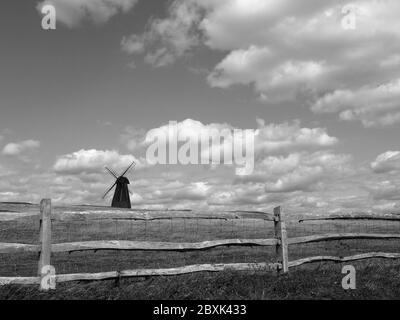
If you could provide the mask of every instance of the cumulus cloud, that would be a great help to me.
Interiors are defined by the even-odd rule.
[[[371,167],[375,173],[386,173],[396,171],[400,171],[400,151],[388,151],[384,153],[379,155],[374,162],[371,163]]]
[[[302,91],[311,90],[315,90],[321,83],[320,77],[323,73],[324,69],[324,61],[311,61],[289,60],[276,67],[267,65],[274,62],[269,60],[269,50],[252,46],[250,49],[234,51],[215,67],[214,71],[208,76],[208,80],[211,86],[216,87],[226,88],[235,84],[253,85],[260,94],[263,100],[287,100],[296,98]]]
[[[257,153],[254,174],[246,176],[236,176],[230,166],[220,166],[213,168],[198,166],[152,166],[150,170],[139,170],[129,178],[132,204],[137,208],[158,209],[200,209],[204,210],[221,209],[269,210],[276,205],[284,205],[286,211],[292,213],[311,212],[394,212],[400,210],[400,180],[391,173],[396,172],[399,152],[390,150],[378,156],[369,166],[356,168],[350,155],[335,152],[334,148],[338,142],[337,138],[330,136],[324,128],[306,128],[298,122],[278,124],[267,124],[260,119],[253,130],[256,134]],[[135,159],[141,167],[146,166],[144,158],[109,150],[84,149],[58,157],[51,171],[38,172],[24,166],[23,173],[3,175],[0,181],[0,198],[5,201],[17,200],[22,201],[37,202],[44,197],[52,198],[55,203],[78,204],[109,204],[109,199],[101,200],[101,196],[113,181],[103,172],[105,164],[120,172]],[[189,119],[178,123],[180,130],[189,136],[195,135],[202,130],[206,131],[217,128],[234,128],[230,125],[222,123],[206,124]],[[137,129],[132,129],[131,133],[135,141],[135,154],[139,154],[137,146],[147,147],[146,134],[139,136]],[[153,130],[164,130],[165,125]]]
[[[127,37],[123,37],[122,41],[121,42],[121,46],[123,51],[129,54],[136,54],[141,53],[145,50],[145,46],[142,39],[137,35],[132,35]]]
[[[146,131],[143,129],[139,129],[135,127],[131,126],[127,126],[129,127],[126,127],[120,138],[121,142],[126,145],[127,149],[131,151],[134,151],[139,148],[143,147],[144,139],[146,135]]]
[[[87,174],[103,172],[104,166],[108,166],[112,168],[121,170],[127,167],[134,161],[140,166],[142,162],[131,155],[122,155],[114,150],[100,150],[92,149],[88,150],[82,149],[82,150],[61,156],[58,158],[53,167],[54,171],[59,174],[64,174],[77,175],[85,173]]]
[[[338,141],[337,137],[332,137],[327,133],[325,128],[313,128],[301,127],[299,120],[291,123],[271,124],[266,125],[264,120],[258,119],[258,127],[256,131],[256,138],[255,147],[257,151],[265,154],[286,151],[292,151],[302,149],[313,148],[330,147],[335,145]]]
[[[265,192],[272,193],[292,192],[297,191],[309,192],[314,191],[318,188],[323,187],[325,182],[332,179],[336,179],[344,175],[352,172],[351,165],[352,158],[348,155],[340,154],[335,154],[330,151],[322,151],[310,152],[305,151],[290,153],[286,156],[282,155],[274,155],[263,158],[256,167],[256,171],[251,175],[238,178],[236,183],[264,183],[265,187]]]
[[[78,26],[84,21],[90,21],[97,24],[101,24],[107,22],[112,17],[119,13],[119,12],[126,13],[132,9],[139,0],[46,0],[38,3],[37,10],[41,13],[41,8],[45,5],[53,5],[56,10],[56,20],[71,28]]]
[[[392,47],[388,51],[389,38],[398,38],[400,34],[397,28],[399,24],[394,13],[399,11],[400,7],[397,1],[357,1],[352,4],[355,9],[357,25],[353,32],[342,28],[341,21],[343,17],[342,11],[343,5],[333,1],[318,2],[310,0],[297,4],[292,1],[281,1],[277,3],[270,1],[235,1],[231,0],[214,6],[200,25],[207,35],[208,45],[215,49],[230,51],[229,55],[217,66],[215,72],[210,79],[212,84],[226,86],[236,83],[244,83],[253,84],[258,91],[272,94],[278,85],[284,85],[293,91],[303,84],[313,89],[330,89],[336,86],[360,86],[371,81],[371,77],[379,78],[392,72],[380,69],[381,65],[394,66],[397,62],[396,56],[398,48]],[[360,59],[370,57],[378,58],[376,62],[366,65]],[[361,73],[367,78],[361,79]]]
[[[328,134],[326,129],[317,127],[313,128],[303,127],[299,121],[277,124],[267,124],[262,119],[258,119],[255,128],[251,129],[246,128],[241,130],[250,130],[254,136],[254,152],[255,172],[247,176],[238,177],[230,170],[231,166],[217,167],[211,166],[208,172],[200,169],[192,168],[189,172],[183,173],[182,165],[176,169],[181,174],[161,175],[164,185],[152,180],[151,186],[139,186],[146,188],[145,195],[142,199],[143,203],[161,202],[170,205],[176,200],[189,201],[215,206],[233,206],[246,205],[257,206],[280,197],[276,194],[296,192],[310,192],[322,187],[324,182],[350,172],[351,157],[347,155],[336,154],[329,150],[338,143],[338,139]],[[215,123],[207,124],[191,119],[187,119],[176,124],[177,135],[185,139],[198,139],[202,136],[214,137],[222,137],[221,132],[231,132],[240,129],[226,123]],[[147,147],[153,143],[155,136],[169,144],[172,137],[168,135],[169,125],[166,124],[139,135],[137,130],[130,128],[125,139],[126,146],[137,150]],[[221,148],[227,148],[230,152],[239,142],[232,137],[224,139],[211,139],[211,144],[204,149],[200,148],[199,155],[203,160],[216,152],[220,153]],[[197,170],[201,171],[201,181],[207,181],[206,186],[203,182],[194,184],[188,181],[197,177]],[[183,183],[186,178],[190,180]]]
[[[199,181],[201,182],[196,182],[192,183],[188,186],[183,189],[182,189],[174,195],[174,199],[177,200],[202,200],[206,199],[209,195],[211,188],[212,187],[208,186],[207,182]]]
[[[265,190],[268,192],[282,192],[305,191],[309,191],[326,181],[325,179],[330,179],[336,175],[336,177],[346,171],[346,167],[351,159],[349,156],[343,155],[335,155],[331,153],[323,152],[319,152],[314,154],[300,156],[298,165],[294,168],[289,167],[287,172],[282,173],[276,181],[266,183]]]
[[[171,2],[166,17],[151,20],[143,34],[134,34],[123,39],[121,48],[130,55],[142,55],[146,62],[158,67],[169,65],[201,45],[219,53],[222,57],[207,76],[208,85],[224,89],[237,85],[251,87],[264,103],[286,101],[308,106],[314,114],[336,114],[343,121],[359,122],[365,127],[385,127],[400,124],[400,23],[398,17],[400,2],[395,0],[356,0],[350,4],[356,19],[355,30],[347,30],[342,24],[344,3],[332,0],[323,1],[311,0],[300,1],[286,0],[279,1],[261,0],[176,0]],[[342,210],[386,211],[399,209],[398,182],[387,176],[399,170],[397,150],[379,155],[371,164],[354,168],[353,159],[348,155],[334,152],[338,139],[330,135],[325,128],[302,127],[301,122],[269,123],[259,120],[255,129],[255,169],[253,174],[237,178],[220,168],[214,169],[212,178],[196,177],[198,181],[208,181],[208,197],[196,200],[198,205],[233,206],[245,205],[256,208],[268,204],[285,202],[285,207],[315,209],[325,208],[327,213]],[[173,205],[173,198],[184,185],[190,185],[179,176],[166,193],[161,181],[146,187],[149,197],[144,196],[142,201],[156,204],[157,196],[164,195],[169,205]],[[235,130],[230,124],[206,124],[189,119],[178,123],[179,130],[188,137],[217,129]],[[145,135],[125,140],[133,151],[150,143]],[[161,126],[150,131],[154,133],[165,131],[167,127]]]
[[[203,124],[202,122],[190,119],[179,122],[172,122],[150,130],[146,133],[128,127],[122,138],[128,149],[137,151],[141,149],[153,150],[153,146],[157,146],[158,154],[160,156],[160,147],[164,149],[162,158],[157,158],[155,150],[149,155],[156,158],[149,162],[170,163],[169,146],[177,144],[177,149],[179,153],[178,163],[181,158],[181,150],[185,150],[185,160],[192,164],[210,164],[212,169],[217,165],[222,164],[235,167],[237,175],[244,175],[252,172],[254,168],[254,163],[268,155],[295,152],[301,150],[315,150],[332,147],[339,142],[337,138],[329,135],[324,128],[312,128],[302,127],[300,121],[294,121],[290,123],[273,124],[265,124],[264,120],[258,118],[256,128],[237,128],[227,123],[219,123]]]
[[[326,212],[393,212],[399,208],[398,191],[398,182],[392,179],[387,181],[387,176],[375,175],[367,167],[355,168],[352,157],[345,154],[339,154],[322,146],[315,146],[314,148],[284,149],[263,156],[257,160],[254,175],[238,177],[228,168],[221,167],[213,170],[205,170],[200,166],[187,167],[177,166],[171,171],[171,167],[159,166],[152,167],[151,172],[142,171],[138,172],[138,177],[131,181],[131,190],[135,195],[132,202],[137,208],[170,209],[226,209],[267,210],[276,205],[284,205],[287,211],[299,213]],[[99,194],[104,190],[99,187]]]
[[[395,81],[374,87],[364,87],[357,90],[337,90],[331,93],[325,95],[316,101],[312,107],[313,111],[319,113],[339,113],[341,120],[351,121],[360,120],[366,127],[391,125],[400,122],[400,78]]]
[[[378,200],[378,201],[382,200],[391,201],[399,201],[400,199],[400,184],[396,182],[392,181],[388,181],[386,180],[378,183],[371,187],[369,187],[370,194],[371,194],[374,200]]]
[[[300,121],[296,121],[277,124],[266,124],[264,120],[258,119],[256,128],[238,128],[226,123],[218,123],[204,124],[199,121],[191,119],[187,119],[176,123],[177,134],[184,139],[194,139],[202,136],[217,137],[223,132],[229,132],[233,133],[235,129],[246,130],[252,130],[254,134],[256,152],[261,153],[270,153],[286,151],[292,151],[296,149],[330,147],[334,146],[338,141],[337,137],[330,136],[325,128],[313,128],[301,127]],[[135,149],[138,145],[147,146],[152,143],[155,137],[164,137],[168,143],[170,138],[168,134],[169,124],[166,124],[159,127],[151,129],[145,134],[136,130],[127,129],[127,135],[124,136],[128,148]],[[235,141],[227,140],[227,144],[238,143]],[[220,140],[212,140],[210,142],[219,144]]]
[[[40,147],[40,142],[36,140],[26,140],[21,142],[13,143],[8,143],[3,149],[2,153],[7,156],[18,156],[22,154],[23,152],[36,149]]]
[[[205,200],[209,194],[211,187],[205,182],[200,181],[196,182],[185,183],[178,181],[174,181],[166,184],[162,188],[158,188],[152,193],[151,198],[154,200],[158,199],[162,199],[166,202],[174,202],[178,201],[180,202],[191,201],[195,201]]]
[[[306,0],[300,3],[290,0],[277,1],[261,0],[223,0],[219,1],[201,0],[174,0],[171,5],[166,18],[152,20],[147,31],[140,35],[124,38],[122,47],[127,52],[144,54],[145,60],[157,66],[168,65],[200,44],[226,55],[208,76],[208,83],[214,87],[226,88],[237,84],[251,86],[263,101],[274,101],[295,100],[308,104],[313,112],[338,113],[342,120],[361,121],[364,126],[389,126],[400,122],[399,86],[400,68],[400,24],[398,18],[400,3],[396,0],[360,0],[352,2],[351,7],[356,20],[355,30],[348,30],[342,26],[344,4],[333,0],[324,1]]]
[[[143,35],[132,34],[123,38],[121,44],[122,50],[129,54],[140,54],[146,51],[144,59],[148,63],[154,66],[159,67],[165,66],[175,62],[176,59],[183,56],[188,51],[199,43],[199,37],[195,27],[199,21],[201,16],[196,3],[191,0],[179,0],[173,2],[168,10],[168,17],[164,19],[152,19]]]
[[[216,187],[210,195],[206,203],[211,206],[216,206],[224,208],[232,207],[251,207],[256,208],[264,205],[267,203],[272,203],[276,201],[282,200],[282,197],[278,198],[274,195],[272,197],[264,192],[262,184],[257,184],[249,186],[237,185],[230,187],[222,185]]]

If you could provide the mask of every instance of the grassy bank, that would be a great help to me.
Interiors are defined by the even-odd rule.
[[[49,293],[42,293],[38,291],[36,286],[9,286],[0,288],[0,299],[112,299],[243,299],[396,299],[400,299],[400,265],[395,263],[382,265],[375,263],[366,265],[361,263],[354,264],[357,270],[357,290],[343,290],[341,284],[342,276],[341,265],[326,264],[306,269],[295,269],[286,275],[276,275],[271,273],[255,274],[233,272],[209,273],[201,273],[181,276],[167,277],[155,277],[144,279],[122,279],[118,284],[115,280],[94,282],[78,282],[59,284],[56,291]]]

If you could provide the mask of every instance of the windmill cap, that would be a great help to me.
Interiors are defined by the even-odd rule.
[[[130,184],[130,183],[129,179],[123,176],[119,177],[118,176],[117,183]]]

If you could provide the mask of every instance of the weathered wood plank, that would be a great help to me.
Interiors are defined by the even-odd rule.
[[[129,220],[146,221],[159,220],[182,219],[211,220],[221,220],[244,219],[258,219],[270,221],[273,221],[273,217],[270,213],[253,211],[232,211],[210,212],[184,211],[149,211],[127,210],[122,211],[112,210],[93,210],[81,211],[65,210],[67,211],[60,212],[53,215],[53,219],[58,221],[103,220]]]
[[[52,286],[50,283],[49,272],[54,272],[54,269],[51,265],[51,223],[52,225],[51,216],[51,199],[43,199],[40,204],[41,221],[40,226],[40,237],[41,247],[39,260],[38,265],[38,274],[41,278],[40,287],[38,288],[42,291],[47,291],[51,289],[55,289],[55,282]]]
[[[284,219],[282,214],[281,207],[275,207],[274,210],[274,223],[275,237],[277,240],[276,249],[276,253],[278,260],[282,265],[282,271],[285,273],[289,271],[288,264],[288,246],[286,226]]]
[[[52,252],[67,252],[91,250],[126,250],[163,251],[176,251],[203,250],[220,246],[253,246],[276,246],[281,242],[276,239],[223,239],[221,240],[208,241],[193,243],[189,242],[185,243],[161,242],[135,241],[120,241],[116,240],[104,241],[96,241],[76,242],[51,244]],[[335,234],[326,234],[289,238],[286,240],[288,245],[324,241],[335,240],[358,239],[400,239],[400,234],[386,234],[352,233],[339,233]],[[40,246],[36,245],[15,243],[0,243],[0,253],[40,252]]]
[[[122,271],[119,275],[128,277],[135,276],[156,276],[177,275],[190,273],[203,272],[216,272],[228,270],[237,271],[276,271],[280,267],[280,263],[236,263],[224,264],[203,264],[191,265],[182,267],[163,269],[154,269],[132,270]]]
[[[400,258],[400,253],[394,253],[374,252],[364,253],[346,257],[326,256],[317,256],[300,259],[289,262],[289,267],[294,267],[302,265],[308,263],[326,261],[341,262],[345,262],[354,261],[373,258],[379,258],[396,259]]]
[[[365,214],[359,213],[361,214],[338,214],[322,216],[312,216],[303,218],[297,221],[301,223],[303,222],[312,221],[345,220],[370,220],[393,221],[400,221],[400,217],[399,215],[389,214],[382,215],[374,214]]]
[[[56,275],[56,281],[57,283],[73,281],[86,281],[101,280],[114,279],[119,277],[119,272],[115,271],[110,271],[112,272],[92,273],[86,273],[68,274],[64,274]]]
[[[13,253],[32,252],[40,252],[40,246],[38,245],[23,244],[17,243],[0,243],[0,254],[2,254],[7,253],[5,254]]]
[[[328,241],[337,240],[360,239],[400,239],[400,234],[384,234],[362,233],[337,233],[335,234],[328,234],[312,235],[299,237],[289,238],[288,243],[289,245],[294,244],[308,243],[315,242]]]
[[[137,241],[92,241],[80,242],[64,243],[52,244],[52,252],[68,252],[92,250],[136,250],[159,251],[177,251],[200,250],[210,249],[211,248],[221,246],[230,246],[237,245],[248,246],[252,245],[257,246],[272,246],[276,245],[277,241],[276,239],[226,239],[222,240],[207,241],[194,243],[189,242],[185,243],[159,242]]]
[[[217,272],[226,270],[241,271],[276,271],[280,266],[280,264],[274,263],[233,263],[229,264],[205,264],[191,265],[182,267],[158,269],[147,269],[127,270],[119,272],[110,272],[87,274],[89,273],[56,275],[57,282],[63,282],[83,280],[101,280],[121,277],[133,277],[156,276],[169,276],[200,272]]]
[[[40,256],[38,266],[38,275],[40,276],[42,271],[42,267],[50,265],[51,249],[51,199],[43,199],[40,204],[41,221],[40,224]]]
[[[40,284],[41,280],[41,278],[39,277],[0,277],[0,286],[11,285],[36,285]]]

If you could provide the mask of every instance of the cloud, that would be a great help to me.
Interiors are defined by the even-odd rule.
[[[337,90],[331,93],[325,95],[316,101],[312,107],[312,110],[317,113],[338,113],[341,119],[347,121],[352,121],[359,120],[367,127],[392,125],[400,122],[400,78],[394,81],[374,87],[364,87],[354,91],[348,90]]]
[[[400,122],[399,87],[400,71],[400,23],[397,14],[400,10],[400,2],[396,0],[358,0],[352,2],[352,12],[356,19],[355,31],[343,27],[342,21],[345,17],[343,10],[344,4],[333,0],[322,1],[306,0],[300,3],[290,0],[275,1],[269,0],[223,0],[219,1],[203,0],[174,0],[170,6],[166,18],[150,20],[148,29],[141,35],[134,34],[131,42],[127,37],[123,43],[123,49],[131,54],[143,53],[146,61],[156,66],[165,66],[202,45],[225,55],[208,75],[208,83],[213,87],[227,88],[236,85],[251,86],[264,102],[293,101],[306,104],[316,113],[339,113],[340,119],[348,121],[360,120],[365,127],[390,126]]]
[[[18,156],[22,154],[23,152],[36,149],[40,147],[40,142],[36,140],[26,140],[21,142],[15,143],[8,143],[3,149],[2,153],[7,156]]]
[[[121,42],[121,47],[123,51],[129,54],[137,54],[141,53],[145,50],[145,46],[142,39],[138,36],[136,35],[132,35],[127,37],[123,37],[122,41]]]
[[[351,165],[352,158],[348,155],[340,154],[335,154],[330,151],[319,150],[321,151],[309,152],[305,151],[301,152],[290,153],[286,156],[278,155],[268,156],[261,160],[256,167],[256,171],[251,175],[237,178],[235,183],[242,183],[246,184],[253,183],[264,183],[265,187],[265,192],[272,193],[282,193],[298,191],[308,192],[315,191],[318,187],[323,187],[325,182],[331,181],[351,172],[352,172]]]
[[[400,10],[399,1],[357,1],[352,4],[356,7],[357,28],[351,32],[341,27],[342,5],[332,1],[317,2],[312,0],[303,2],[303,9],[291,1],[283,1],[279,4],[268,1],[252,0],[253,6],[246,10],[244,6],[245,1],[235,1],[231,0],[213,8],[201,25],[207,36],[209,47],[230,52],[216,67],[208,78],[210,85],[223,88],[238,84],[251,85],[261,95],[268,100],[296,99],[302,94],[306,95],[309,101],[315,100],[312,110],[321,112],[326,109],[323,102],[334,95],[336,99],[347,98],[343,103],[329,104],[331,108],[345,108],[340,117],[345,120],[361,120],[365,126],[391,125],[400,121],[400,113],[398,101],[398,81],[394,80],[376,89],[385,79],[397,79],[400,74],[398,54],[399,47],[391,45],[392,41],[399,42],[400,34],[398,20],[393,13]]]
[[[235,176],[234,166],[173,166],[154,165],[149,171],[146,161],[140,155],[148,145],[145,130],[137,129],[128,130],[124,142],[129,145],[129,137],[135,141],[135,156],[121,153],[115,150],[84,149],[60,156],[50,170],[33,168],[32,164],[21,167],[18,172],[6,171],[0,180],[0,198],[4,201],[21,201],[36,202],[45,197],[52,198],[55,203],[76,204],[109,204],[110,199],[102,200],[101,196],[113,181],[104,171],[104,165],[110,166],[120,173],[135,159],[141,169],[129,176],[132,205],[137,208],[169,209],[230,210],[269,210],[277,205],[283,205],[288,213],[339,212],[395,212],[400,210],[400,179],[394,174],[399,168],[398,163],[400,151],[389,151],[381,154],[369,165],[357,165],[350,155],[338,153],[334,150],[339,140],[328,134],[327,129],[316,127],[304,127],[297,121],[289,123],[268,124],[259,119],[253,130],[256,138],[256,156],[253,174],[246,176]],[[203,124],[199,121],[188,119],[177,124],[180,131],[188,136],[193,136],[202,131],[211,132],[215,129],[235,129],[232,125],[224,123]],[[166,130],[166,124],[152,130]],[[7,162],[7,168],[13,169],[12,165]]]
[[[299,121],[277,124],[265,124],[264,120],[258,118],[256,128],[237,128],[227,123],[215,123],[207,124],[191,119],[187,119],[180,122],[171,122],[156,128],[150,129],[147,133],[133,128],[127,128],[122,138],[128,149],[137,152],[147,150],[145,154],[157,144],[158,155],[160,146],[166,150],[161,160],[150,152],[149,155],[158,159],[147,160],[151,163],[168,162],[168,146],[177,144],[177,150],[181,151],[190,143],[191,150],[186,152],[186,156],[194,154],[194,159],[190,157],[190,164],[209,164],[211,169],[215,169],[215,165],[222,164],[236,168],[236,174],[242,175],[253,171],[255,162],[267,155],[295,152],[301,150],[317,150],[331,147],[337,144],[338,139],[329,135],[324,128],[312,128],[302,127]],[[176,130],[176,134],[170,134],[169,130]],[[238,155],[238,150],[242,150],[242,157]],[[207,144],[200,143],[203,139]],[[178,163],[182,156],[179,156]]]
[[[192,183],[188,186],[185,186],[185,188],[180,190],[173,196],[174,200],[202,200],[206,199],[209,195],[211,188],[212,187],[208,186],[207,182],[199,181],[201,182],[196,182]]]
[[[310,61],[293,60],[285,61],[281,65],[273,66],[274,62],[270,60],[270,50],[264,47],[260,48],[253,46],[248,49],[233,51],[221,62],[216,66],[214,70],[208,77],[209,84],[213,87],[227,88],[235,84],[254,85],[255,89],[259,92],[264,100],[268,100],[272,99],[276,101],[293,99],[297,97],[298,91],[317,88],[320,83],[320,76],[324,73],[325,65],[323,61]]]
[[[56,10],[56,17],[57,21],[62,23],[68,27],[73,28],[79,26],[84,21],[90,21],[96,24],[106,23],[109,19],[119,13],[119,12],[126,13],[132,9],[139,0],[46,0],[39,3],[38,2],[37,9],[40,13],[42,7],[49,4],[54,6]]]
[[[301,149],[331,147],[338,143],[338,138],[330,136],[327,132],[325,128],[313,128],[301,127],[299,121],[295,121],[291,123],[271,124],[266,125],[264,120],[258,119],[258,127],[256,133],[256,138],[255,147],[258,152],[262,152],[264,154],[268,154],[285,151],[293,151]]]
[[[198,182],[183,183],[179,181],[172,181],[174,182],[167,183],[164,187],[155,189],[152,193],[151,197],[153,200],[162,199],[166,202],[183,202],[192,201],[196,202],[201,200],[205,200],[208,196],[211,189],[211,187],[205,182],[200,181]]]
[[[341,26],[343,4],[332,1],[317,2],[313,0],[303,1],[301,5],[288,0],[279,2],[252,0],[250,5],[248,0],[227,0],[210,7],[200,26],[207,38],[207,43],[211,48],[231,52],[217,67],[221,78],[236,83],[242,81],[253,82],[259,91],[270,91],[276,84],[271,79],[277,77],[284,81],[286,76],[295,75],[295,70],[305,71],[306,79],[322,81],[321,88],[335,83],[333,77],[338,76],[349,83],[358,80],[349,73],[357,70],[362,62],[356,61],[362,57],[375,56],[379,58],[377,63],[369,66],[366,75],[371,71],[380,72],[377,68],[380,63],[393,66],[397,61],[395,47],[388,50],[380,45],[389,43],[391,37],[396,38],[400,36],[398,19],[394,13],[399,11],[400,5],[395,0],[383,1],[355,1],[357,26],[354,32],[347,31]],[[292,90],[301,82],[292,80]],[[257,70],[252,77],[251,70]],[[358,70],[357,76],[363,71]],[[347,71],[344,67],[351,67]]]
[[[301,127],[300,121],[296,121],[277,124],[266,124],[264,120],[260,119],[257,120],[257,125],[254,129],[248,128],[238,128],[226,123],[218,123],[204,124],[199,121],[191,119],[187,119],[176,123],[177,131],[178,135],[186,139],[195,138],[202,136],[217,136],[225,130],[232,132],[236,129],[245,130],[253,130],[254,134],[256,152],[271,153],[285,151],[292,151],[297,149],[312,148],[331,147],[338,143],[338,139],[329,135],[325,128],[313,128]],[[133,149],[139,145],[146,146],[152,143],[155,136],[160,137],[166,137],[168,142],[168,135],[169,123],[159,127],[151,129],[145,135],[143,131],[139,131],[132,128],[127,128],[127,133],[124,138],[128,148]],[[231,143],[233,141],[226,141]]]
[[[379,155],[374,162],[371,163],[371,167],[375,173],[389,173],[395,171],[400,171],[400,151],[388,151],[384,153]]]
[[[318,154],[317,158],[307,163],[307,159],[298,167],[282,175],[274,182],[267,182],[265,188],[265,192],[282,192],[305,191],[311,191],[320,184],[321,186],[324,179],[331,179],[336,174],[341,174],[341,167],[334,166],[339,163],[342,166],[348,162],[348,157],[329,154]],[[311,154],[311,158],[315,156]]]
[[[383,181],[371,187],[369,187],[370,193],[372,195],[373,199],[378,201],[382,200],[389,201],[400,201],[400,184],[392,181]]]
[[[338,139],[329,135],[324,128],[312,128],[302,127],[299,121],[277,124],[273,123],[266,125],[264,120],[258,118],[256,128],[237,128],[227,123],[219,123],[203,124],[202,122],[190,119],[179,122],[172,122],[149,130],[146,134],[144,131],[129,127],[121,138],[128,149],[137,152],[145,152],[149,158],[147,160],[149,164],[163,163],[174,164],[186,161],[192,164],[206,164],[210,169],[214,169],[219,165],[224,165],[235,169],[237,175],[251,174],[254,169],[254,163],[268,155],[279,154],[286,154],[302,150],[316,150],[330,148],[337,144]],[[175,145],[178,151],[176,159],[171,162],[169,154],[169,147]],[[164,148],[164,152],[160,152],[160,148]]]
[[[198,6],[195,1],[189,0],[179,0],[173,2],[168,9],[168,17],[164,19],[155,19],[151,20],[145,32],[141,35],[133,34],[129,36],[125,36],[122,40],[121,45],[122,50],[129,54],[140,54],[145,52],[144,61],[156,67],[166,66],[175,62],[177,58],[181,57],[198,44],[200,41],[196,27],[201,17]]]
[[[143,129],[139,129],[135,127],[131,126],[127,126],[124,131],[120,137],[121,142],[126,146],[128,150],[133,151],[141,147],[143,147],[144,141],[146,135],[146,131]]]
[[[211,166],[205,171],[203,166],[191,167],[186,169],[178,164],[173,175],[160,174],[160,181],[152,179],[145,184],[134,185],[143,190],[142,204],[162,204],[170,206],[177,202],[191,206],[195,203],[204,206],[239,206],[250,205],[255,207],[267,203],[273,199],[283,199],[281,195],[297,192],[314,192],[326,186],[326,182],[338,179],[351,171],[351,157],[347,155],[336,154],[328,149],[338,144],[338,139],[328,134],[325,128],[313,128],[303,127],[299,121],[276,124],[266,124],[264,120],[258,119],[254,129],[240,129],[250,130],[254,134],[255,164],[255,172],[247,176],[236,176],[232,170],[232,166]],[[177,132],[178,136],[195,139],[201,136],[215,136],[226,130],[230,132],[239,129],[227,123],[215,123],[207,124],[191,119],[187,119],[176,123]],[[159,137],[167,143],[171,142],[168,133],[169,126],[167,124],[151,129],[146,133],[130,128],[124,138],[126,145],[138,152],[141,148],[145,149],[154,142],[154,137]],[[213,140],[208,149],[200,149],[200,157],[203,159],[220,150],[220,141],[224,147],[230,148],[239,142],[233,138],[226,140]],[[202,181],[198,184],[193,184],[193,179]],[[157,165],[152,171],[157,170]]]
[[[271,195],[265,193],[262,185],[258,184],[256,185],[246,186],[238,185],[230,187],[224,186],[218,186],[211,192],[207,202],[208,206],[229,207],[238,207],[242,206],[249,207],[258,207],[274,201],[278,200],[276,196],[271,197]],[[281,196],[279,200],[282,200]]]
[[[76,175],[83,174],[104,173],[104,166],[108,166],[115,169],[121,170],[126,168],[134,161],[140,166],[142,162],[131,155],[122,155],[114,150],[105,150],[105,151],[93,149],[87,150],[83,149],[73,153],[60,156],[54,164],[53,169],[56,173],[61,174]]]
[[[238,178],[230,167],[218,167],[210,170],[200,166],[174,166],[173,170],[167,166],[154,166],[149,170],[138,170],[132,177],[130,187],[132,204],[137,208],[169,209],[230,210],[238,209],[249,210],[268,210],[277,205],[283,205],[288,213],[337,212],[395,212],[400,210],[399,187],[399,179],[388,171],[378,176],[367,167],[356,168],[350,155],[338,154],[322,145],[313,147],[296,145],[296,147],[277,149],[268,154],[263,154],[256,163],[253,175]],[[0,196],[3,201],[27,201],[37,203],[43,197],[52,198],[55,203],[76,204],[109,204],[109,198],[101,201],[101,196],[113,180],[103,172],[103,165],[109,165],[119,171],[125,168],[133,156],[120,154],[116,151],[92,150],[80,150],[80,151],[59,157],[51,171],[40,171],[24,168],[24,174],[14,173],[3,176],[0,182]]]

